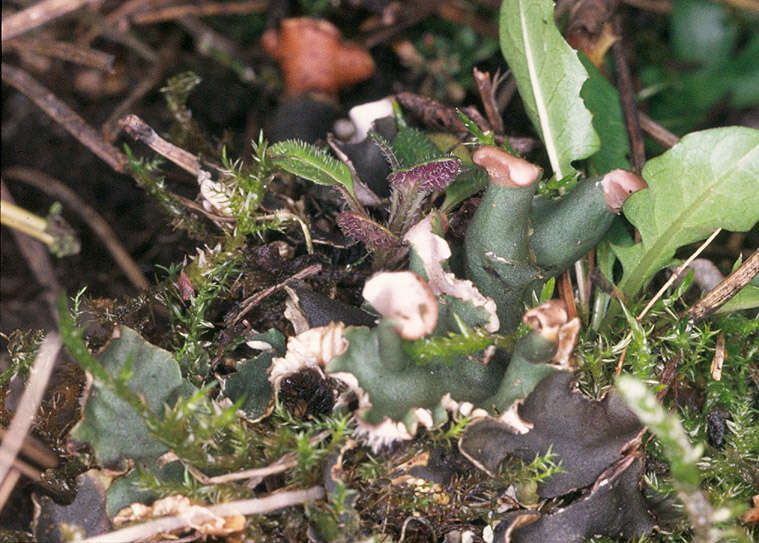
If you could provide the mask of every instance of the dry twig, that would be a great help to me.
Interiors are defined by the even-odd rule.
[[[613,33],[621,37],[611,46],[617,78],[617,85],[619,92],[632,152],[633,171],[640,176],[645,160],[645,149],[639,122],[632,78],[623,48],[621,19],[618,14],[613,21]]]
[[[49,332],[41,345],[30,374],[29,380],[23,394],[16,412],[0,447],[0,481],[4,481],[20,450],[41,402],[57,357],[62,345],[62,338],[56,332]],[[0,508],[4,505],[0,502]]]
[[[174,5],[147,11],[135,13],[132,17],[132,21],[136,24],[152,24],[169,20],[178,19],[187,16],[203,17],[221,15],[236,15],[261,12],[266,9],[268,2],[261,0],[251,0],[236,2],[208,2],[189,4]]]
[[[718,228],[708,237],[690,257],[679,266],[672,275],[648,303],[636,318],[639,322],[651,308],[661,297],[668,288],[685,272],[692,261],[697,258],[716,237],[723,229]]]
[[[305,278],[318,273],[322,268],[321,264],[314,264],[303,269],[279,284],[267,288],[253,295],[241,302],[242,308],[236,317],[232,320],[232,324],[236,323],[249,311],[262,300],[277,291],[283,288],[292,281]]]
[[[92,0],[44,0],[19,12],[3,18],[2,23],[2,41],[4,42],[45,24],[50,21],[77,9],[88,3],[92,2]]]
[[[738,269],[726,278],[702,298],[682,314],[683,317],[696,321],[700,321],[713,313],[728,301],[741,289],[746,286],[759,271],[759,250],[753,253]]]
[[[67,42],[26,38],[11,40],[4,43],[4,47],[24,52],[33,52],[42,55],[97,69],[109,73],[112,69],[115,57],[107,53],[87,47]]]
[[[488,72],[481,72],[475,66],[473,73],[488,121],[496,134],[503,134],[504,130],[503,122],[496,103],[495,91],[498,85],[498,74],[495,78],[495,83]]]
[[[2,80],[24,94],[54,120],[60,124],[73,136],[115,170],[123,173],[127,163],[127,157],[115,147],[104,140],[85,120],[66,104],[62,102],[49,90],[21,69],[2,63]]]
[[[81,200],[78,195],[60,181],[37,170],[21,167],[11,167],[3,172],[3,176],[21,181],[34,187],[59,200],[65,205],[75,211],[88,225],[102,241],[126,276],[137,289],[144,290],[148,289],[150,284],[144,276],[137,265],[123,246],[115,233],[97,211]]]
[[[558,281],[558,288],[561,299],[566,303],[568,319],[574,319],[577,315],[577,311],[571,277],[569,270],[566,270],[560,277]]]
[[[671,148],[679,142],[680,138],[676,135],[672,133],[645,114],[646,113],[639,112],[638,116],[642,130],[646,132],[652,139],[664,147]]]
[[[133,541],[184,528],[194,524],[199,524],[210,518],[237,515],[243,515],[264,514],[295,505],[317,500],[323,498],[325,493],[323,487],[317,486],[305,490],[281,492],[272,494],[263,498],[259,498],[229,502],[204,508],[197,508],[189,513],[158,519],[134,526],[85,539],[81,543],[122,543],[126,541]]]
[[[196,156],[174,145],[160,137],[149,125],[136,115],[131,114],[121,119],[119,123],[122,129],[130,136],[135,139],[144,143],[156,152],[191,174],[197,179],[200,169],[200,161]]]

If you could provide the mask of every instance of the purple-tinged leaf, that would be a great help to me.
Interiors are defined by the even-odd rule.
[[[336,221],[343,233],[348,236],[363,242],[368,248],[373,250],[394,248],[401,245],[400,239],[387,229],[379,224],[366,217],[351,211],[344,211],[337,216]]]
[[[460,159],[456,157],[446,157],[443,158],[431,160],[407,169],[398,170],[390,174],[388,178],[392,186],[399,188],[409,186],[416,186],[420,191],[427,192],[432,192],[444,189],[458,176],[461,171],[462,164]]]

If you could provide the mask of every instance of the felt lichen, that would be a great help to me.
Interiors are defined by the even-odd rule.
[[[412,354],[409,339],[418,340],[426,336],[435,337],[438,304],[429,285],[418,275],[411,272],[378,273],[367,284],[363,295],[384,316],[376,327],[357,326],[344,328],[334,324],[309,330],[289,340],[286,356],[274,359],[269,378],[277,390],[284,377],[305,369],[314,369],[340,381],[359,399],[356,417],[359,433],[375,450],[395,440],[412,439],[419,425],[430,427],[448,420],[447,410],[466,407],[467,414],[492,415],[519,431],[529,430],[516,414],[516,407],[532,390],[542,378],[554,372],[571,369],[568,359],[579,325],[577,319],[569,319],[562,302],[552,301],[528,312],[524,321],[532,330],[517,342],[509,362],[507,352],[493,349],[490,342],[480,343],[481,347],[473,352],[461,351],[458,356],[434,358],[428,357],[421,363]],[[407,284],[408,288],[394,290],[388,287]]]
[[[645,186],[645,182],[633,174],[617,169],[600,178],[589,178],[580,182],[572,192],[558,201],[550,201],[534,196],[541,169],[496,147],[483,146],[474,153],[472,161],[488,170],[490,183],[467,230],[464,250],[467,275],[483,293],[496,301],[502,331],[513,330],[518,323],[523,304],[548,279],[561,273],[602,239],[627,196]]]

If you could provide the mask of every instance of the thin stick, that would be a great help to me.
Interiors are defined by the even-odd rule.
[[[651,308],[661,297],[664,293],[681,275],[688,267],[691,262],[700,255],[703,251],[723,229],[718,228],[709,236],[689,258],[680,265],[644,308],[636,318],[639,322]]]
[[[577,317],[577,312],[571,278],[569,271],[567,269],[559,278],[558,283],[560,296],[567,306],[568,319],[570,320]]]
[[[133,106],[163,80],[167,69],[174,63],[182,36],[180,32],[177,32],[162,42],[161,52],[158,59],[151,67],[147,73],[134,88],[111,113],[100,129],[106,141],[110,143],[116,141],[120,132],[119,120],[130,112]]]
[[[636,174],[640,175],[645,161],[645,149],[637,112],[632,79],[628,64],[625,55],[623,47],[621,18],[618,14],[613,21],[613,33],[621,37],[612,46],[612,51],[617,78],[617,85],[619,92],[632,152],[633,169]]]
[[[21,476],[21,473],[14,467],[9,472],[7,476],[0,484],[0,509],[1,511],[10,496],[16,484]]]
[[[503,134],[504,130],[503,121],[499,112],[495,97],[495,86],[488,72],[481,72],[475,66],[473,73],[488,121],[496,134]]]
[[[121,128],[130,136],[135,139],[143,142],[156,152],[191,174],[197,179],[200,169],[200,161],[196,156],[174,145],[160,137],[149,125],[136,115],[130,114],[119,121]]]
[[[30,168],[18,167],[12,167],[3,172],[4,176],[18,180],[35,187],[52,197],[57,199],[77,213],[82,218],[101,240],[113,257],[115,261],[132,284],[139,290],[147,290],[151,285],[109,225],[96,210],[89,206],[74,192],[58,180],[42,172]]]
[[[219,476],[209,478],[205,481],[200,480],[206,484],[217,484],[235,481],[244,479],[259,478],[264,478],[270,475],[284,472],[298,465],[298,460],[292,459],[283,462],[284,458],[268,466],[261,468],[251,469],[239,472],[231,473]],[[289,457],[294,459],[295,455],[294,454]]]
[[[133,106],[153,89],[163,78],[168,64],[160,61],[152,67],[148,73],[134,88],[128,95],[112,112],[101,128],[101,132],[106,140],[111,143],[117,140],[120,131],[119,121]]]
[[[715,353],[710,368],[710,372],[714,380],[719,381],[721,380],[722,370],[726,356],[725,343],[725,337],[723,332],[720,332],[717,337],[715,348]]]
[[[0,206],[0,215],[2,224],[9,226],[29,236],[34,238],[48,246],[52,246],[55,241],[54,237],[46,231],[47,225],[46,220],[10,202],[3,200]]]
[[[281,289],[293,280],[301,279],[318,273],[322,268],[321,264],[315,264],[305,268],[279,284],[271,286],[256,294],[251,296],[242,302],[242,309],[232,322],[232,324],[236,324],[243,316],[262,300],[278,290]]]
[[[43,296],[48,305],[53,322],[57,321],[57,311],[55,294],[60,288],[47,248],[36,240],[16,231],[12,230],[15,240],[35,279],[43,289]],[[14,202],[13,198],[5,184],[0,179],[0,195],[5,202]]]
[[[19,458],[14,459],[11,471],[17,471],[23,475],[34,481],[41,481],[41,471],[28,463],[23,461]],[[1,503],[0,507],[2,507]]]
[[[93,25],[87,32],[80,36],[78,40],[80,44],[89,44],[102,33],[107,31],[112,32],[117,31],[122,34],[127,32],[129,29],[126,17],[130,14],[142,8],[147,5],[154,5],[157,0],[128,0],[119,4],[119,6]]]
[[[120,530],[98,535],[85,539],[80,543],[121,543],[145,538],[198,524],[216,517],[223,517],[235,515],[243,515],[264,514],[295,505],[317,500],[323,498],[325,494],[323,487],[316,486],[305,490],[281,492],[272,494],[267,497],[235,501],[203,508],[198,507],[186,513],[174,516],[162,518]]]
[[[682,314],[683,317],[693,320],[697,322],[712,314],[729,300],[741,289],[748,284],[759,271],[759,250],[757,250],[734,272],[727,277],[702,298]]]
[[[86,121],[67,105],[59,100],[54,94],[21,69],[2,63],[2,80],[15,88],[30,99],[48,115],[61,125],[73,136],[115,170],[119,172],[124,172],[127,162],[127,157],[115,147],[105,141]]]
[[[44,393],[58,354],[62,346],[62,338],[55,332],[49,332],[41,345],[30,374],[29,380],[23,394],[16,412],[0,447],[0,481],[4,480],[15,460],[32,423]]]
[[[255,468],[242,471],[229,473],[212,477],[208,477],[193,466],[183,463],[197,480],[204,484],[218,484],[247,479],[252,479],[254,484],[248,483],[249,488],[256,486],[267,476],[284,472],[298,465],[297,454],[293,452],[286,454],[267,466],[260,468]],[[313,437],[309,442],[310,446],[314,447],[330,435],[329,431],[323,431]],[[180,459],[172,453],[168,453],[164,456],[172,455],[168,458],[164,459],[165,463]]]
[[[590,297],[588,276],[585,272],[582,260],[578,260],[574,263],[574,267],[578,291],[578,298],[583,314],[587,315],[589,311],[590,301]]]
[[[133,15],[131,20],[136,24],[151,24],[180,18],[186,16],[206,17],[207,16],[244,14],[261,12],[266,9],[268,2],[260,0],[250,0],[252,1],[230,2],[209,2],[193,4],[175,5],[149,11],[140,12]]]
[[[58,458],[51,452],[47,448],[43,443],[32,436],[28,435],[23,442],[21,450],[21,454],[45,468],[51,468],[58,466]],[[0,427],[0,439],[3,439],[7,433],[6,429]]]
[[[638,116],[640,123],[641,129],[649,135],[655,141],[664,147],[671,148],[679,142],[680,138],[649,117],[648,115],[639,111]]]
[[[11,49],[15,49],[24,52],[32,52],[100,70],[106,72],[111,72],[115,57],[105,52],[67,42],[35,39],[16,39],[5,42],[3,46]]]
[[[2,25],[2,41],[4,42],[42,25],[79,8],[85,4],[89,3],[93,0],[44,0],[32,6],[14,14],[3,18]]]

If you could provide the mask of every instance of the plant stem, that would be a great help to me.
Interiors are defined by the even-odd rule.
[[[46,232],[47,224],[46,220],[16,205],[6,201],[2,201],[0,208],[0,215],[2,223],[6,225],[22,232],[36,239],[51,247],[55,241],[52,235]]]

